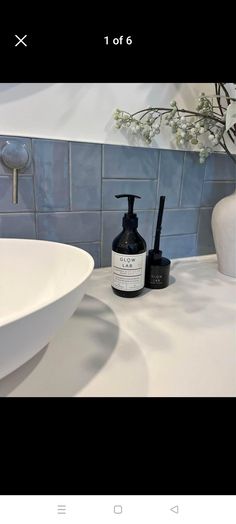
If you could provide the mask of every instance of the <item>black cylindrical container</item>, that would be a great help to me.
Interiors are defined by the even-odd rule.
[[[161,289],[167,287],[169,284],[169,280],[170,266],[171,262],[168,258],[162,257],[162,251],[160,251],[156,254],[153,250],[149,250],[146,263],[145,287],[153,289]]]

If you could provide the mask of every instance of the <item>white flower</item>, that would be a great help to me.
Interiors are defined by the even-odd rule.
[[[121,111],[118,109],[116,109],[113,113],[113,118],[117,120],[118,119],[120,118]]]
[[[155,130],[153,132],[152,130],[149,134],[150,138],[153,138],[154,137],[156,133]]]
[[[130,128],[130,129],[132,133],[137,134],[140,130],[140,128],[139,123],[133,123]]]
[[[177,146],[181,146],[186,144],[193,145],[198,144],[200,150],[199,155],[202,164],[206,159],[219,145],[226,132],[225,119],[225,115],[226,109],[222,106],[222,115],[216,106],[214,99],[217,98],[213,95],[207,95],[203,92],[198,95],[199,99],[195,106],[196,110],[179,109],[176,100],[172,100],[167,108],[160,108],[150,105],[144,110],[137,113],[131,114],[124,110],[117,109],[113,112],[114,126],[118,129],[128,128],[127,133],[131,132],[142,137],[143,141],[150,144],[155,136],[160,132],[162,124],[170,127],[175,136]],[[140,112],[142,116],[140,121]]]

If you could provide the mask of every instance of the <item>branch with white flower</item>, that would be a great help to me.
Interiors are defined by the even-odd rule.
[[[116,122],[115,127],[119,129],[123,128],[127,129],[133,134],[138,135],[143,139],[145,143],[150,144],[155,136],[159,134],[163,124],[170,127],[178,147],[191,146],[197,146],[199,150],[200,162],[203,163],[208,156],[214,151],[217,146],[221,146],[234,162],[236,161],[225,142],[225,136],[227,132],[230,137],[231,141],[235,143],[236,133],[236,99],[229,96],[229,94],[224,84],[215,84],[215,95],[205,95],[205,93],[201,93],[195,111],[179,108],[175,99],[170,103],[170,107],[149,107],[138,111],[132,114],[124,110],[116,109],[113,116]],[[227,103],[227,108],[222,106],[222,98],[226,99]]]

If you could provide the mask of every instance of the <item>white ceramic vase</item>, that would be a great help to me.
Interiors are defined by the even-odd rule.
[[[220,272],[228,276],[236,278],[236,191],[233,194],[222,199],[216,204],[213,210],[211,222],[218,263],[218,268]]]

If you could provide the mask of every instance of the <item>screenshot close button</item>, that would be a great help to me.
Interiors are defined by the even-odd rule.
[[[28,35],[26,35],[22,36],[14,35],[16,40],[14,46],[16,47],[21,44],[25,47],[27,47],[27,44],[25,40],[26,39]]]

